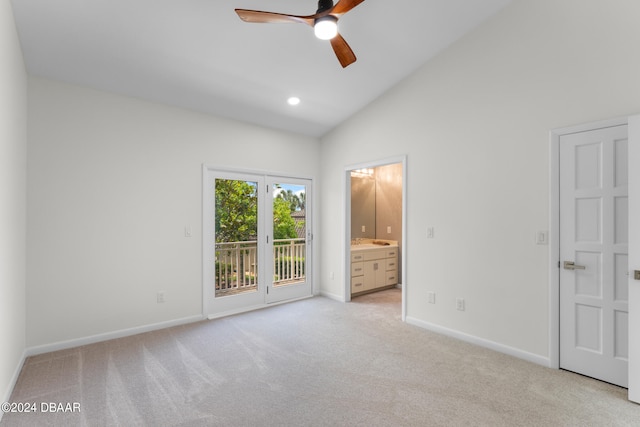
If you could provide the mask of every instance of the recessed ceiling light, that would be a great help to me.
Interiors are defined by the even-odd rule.
[[[289,98],[288,99],[287,101],[289,105],[294,106],[299,105],[301,101],[300,98],[294,96]]]

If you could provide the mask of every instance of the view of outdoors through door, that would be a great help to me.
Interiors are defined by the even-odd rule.
[[[303,185],[282,184],[276,183],[273,190],[273,257],[274,267],[273,286],[275,287],[304,282],[305,278],[306,243],[306,191]]]
[[[203,281],[204,309],[211,317],[258,308],[268,304],[312,296],[311,270],[311,218],[310,214],[311,180],[300,178],[288,178],[245,172],[219,171],[208,169],[204,175],[203,226]]]
[[[311,294],[310,283],[307,279],[308,242],[307,193],[308,182],[304,180],[295,180],[291,179],[283,180],[272,178],[270,185],[272,197],[272,231],[273,241],[271,253],[272,261],[272,287],[268,292],[268,302],[274,302],[303,296]]]
[[[215,298],[258,291],[258,205],[257,182],[228,179],[215,179]]]

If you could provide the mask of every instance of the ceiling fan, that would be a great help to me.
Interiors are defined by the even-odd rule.
[[[253,23],[299,23],[306,24],[314,28],[315,33],[318,38],[325,40],[330,40],[333,49],[343,69],[356,61],[356,57],[352,50],[343,37],[338,32],[337,25],[338,19],[365,0],[339,0],[336,5],[332,0],[318,0],[318,8],[315,14],[306,16],[293,15],[270,12],[241,9],[235,9],[236,12],[243,21]]]

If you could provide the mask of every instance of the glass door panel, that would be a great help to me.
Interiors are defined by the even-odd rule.
[[[307,202],[310,185],[309,180],[291,179],[280,179],[272,177],[269,184],[271,191],[271,210],[270,231],[273,238],[271,246],[270,256],[271,260],[270,267],[271,288],[268,292],[268,302],[273,302],[311,295],[311,281],[307,279],[310,248],[310,225]]]
[[[216,247],[215,282],[215,298],[236,295],[242,293],[258,291],[258,205],[257,182],[253,181],[222,179],[215,179],[215,242]]]
[[[264,242],[263,220],[260,215],[264,216],[264,176],[224,172],[210,172],[206,181],[205,204],[204,250],[205,260],[205,310],[211,316],[215,316],[242,311],[265,303],[266,288],[264,278],[264,250],[258,242]]]

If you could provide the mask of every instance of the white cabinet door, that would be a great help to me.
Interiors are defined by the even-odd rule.
[[[560,257],[560,367],[618,385],[626,387],[628,380],[628,172],[628,157],[627,125],[561,136],[560,142]]]

